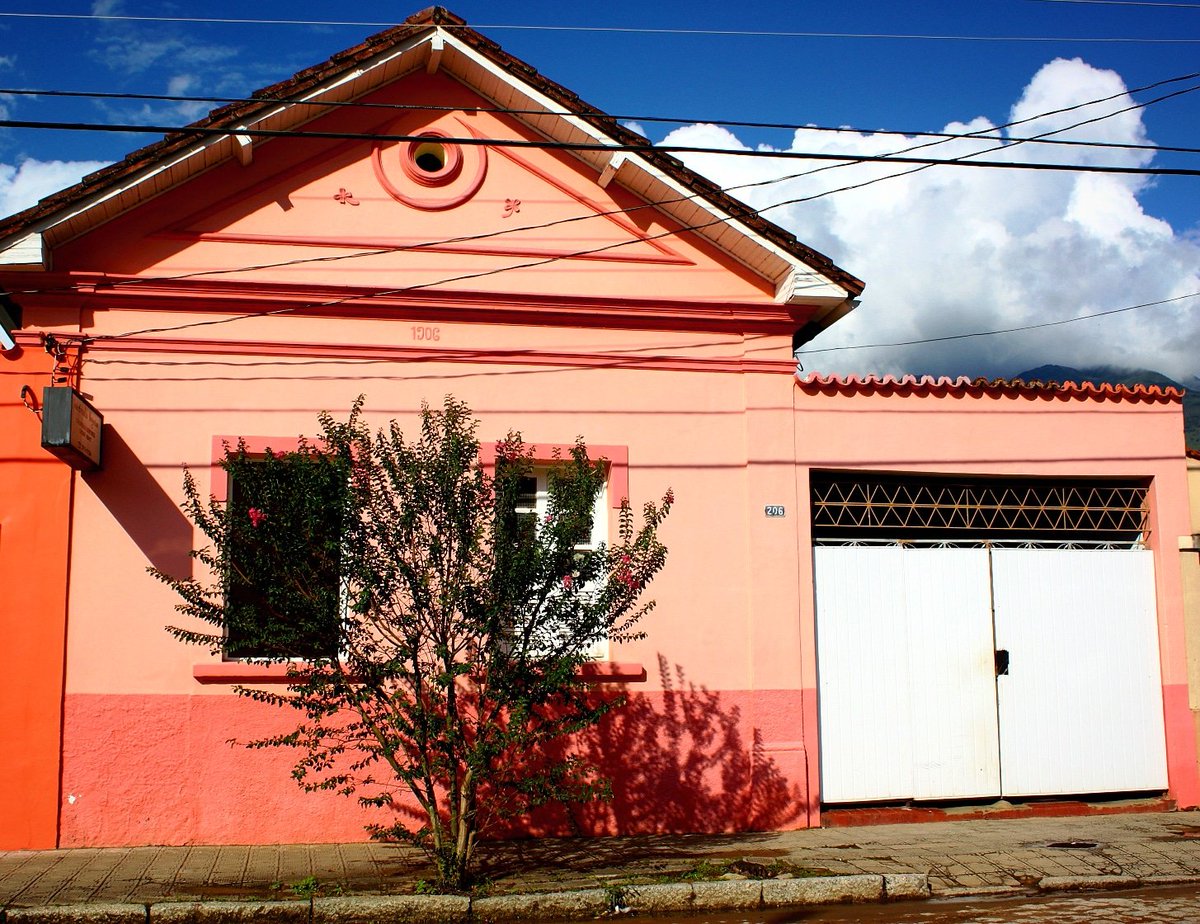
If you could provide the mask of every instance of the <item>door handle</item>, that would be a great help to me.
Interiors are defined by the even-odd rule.
[[[1009,672],[1010,655],[1008,650],[1004,649],[998,649],[994,651],[995,671],[996,676],[1007,675]]]

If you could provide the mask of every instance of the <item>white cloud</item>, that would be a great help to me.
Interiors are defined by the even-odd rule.
[[[175,36],[134,37],[131,30],[111,31],[97,40],[97,46],[90,55],[108,68],[120,74],[140,74],[155,67],[175,64],[209,67],[219,65],[237,56],[239,50],[230,46],[196,44]]]
[[[1147,180],[1123,175],[955,167],[911,168],[868,164],[834,167],[818,161],[770,161],[707,155],[682,155],[689,164],[727,187],[790,176],[781,182],[735,189],[732,193],[759,208],[791,200],[817,197],[771,209],[764,214],[868,283],[859,308],[807,347],[814,348],[926,338],[1056,320],[1200,291],[1200,240],[1175,233],[1168,223],[1145,213],[1136,196]],[[807,369],[850,372],[1010,375],[1041,364],[1145,366],[1182,378],[1200,368],[1194,347],[1200,342],[1200,298],[1021,334],[897,348],[812,354],[803,360]],[[1010,130],[1013,137],[1029,137],[1117,111],[1132,105],[1119,75],[1078,61],[1059,59],[1040,69],[1011,110],[1009,122],[1114,95],[1113,101],[1035,118]],[[1011,144],[982,156],[992,160],[1145,166],[1153,155],[1147,151]],[[846,131],[834,133],[800,129],[790,150],[855,155],[883,155],[929,141]],[[1141,144],[1148,142],[1138,109],[1055,136],[1081,140]],[[731,132],[708,124],[675,129],[663,143],[746,149]],[[915,152],[946,159],[993,148],[998,142],[959,139]],[[948,123],[946,132],[988,131],[994,126],[985,119]],[[900,172],[905,176],[827,195],[820,194]]]
[[[180,66],[217,69],[221,65],[238,56],[238,49],[230,46],[201,43],[187,36],[176,27],[153,24],[110,21],[102,23],[89,56],[116,73],[126,75],[141,74],[157,67]],[[92,6],[92,15],[99,17],[124,14],[122,0],[95,0]]]
[[[105,165],[103,161],[41,161],[26,159],[17,165],[0,163],[0,215],[8,216],[35,204],[42,198],[76,183],[79,179]]]

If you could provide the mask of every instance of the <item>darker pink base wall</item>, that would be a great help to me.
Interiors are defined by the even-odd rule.
[[[1188,687],[1184,683],[1163,686],[1164,708],[1166,723],[1167,757],[1170,794],[1179,809],[1195,808],[1200,804],[1200,766],[1198,766],[1195,728],[1190,708]]]
[[[396,821],[379,810],[363,810],[352,800],[331,793],[303,793],[290,777],[293,753],[279,749],[249,750],[226,743],[231,738],[247,739],[288,729],[289,715],[235,696],[72,694],[66,698],[61,843],[62,847],[164,844],[330,842],[363,840],[365,823]],[[630,693],[630,702],[584,740],[582,748],[613,780],[614,800],[588,806],[542,810],[529,824],[493,830],[494,835],[716,832],[804,827],[817,815],[807,799],[812,768],[801,738],[805,697],[798,691],[745,692],[687,689],[653,693]]]

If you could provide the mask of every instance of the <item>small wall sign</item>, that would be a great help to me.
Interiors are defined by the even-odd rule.
[[[769,518],[781,518],[786,516],[786,511],[784,505],[766,505],[764,509],[765,516]]]
[[[76,469],[83,471],[94,470],[100,466],[103,416],[72,387],[52,386],[42,389],[42,447]]]

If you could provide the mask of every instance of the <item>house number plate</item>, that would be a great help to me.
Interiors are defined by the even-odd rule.
[[[782,505],[766,505],[764,509],[766,517],[771,518],[778,518],[785,517],[786,515],[785,507]]]

